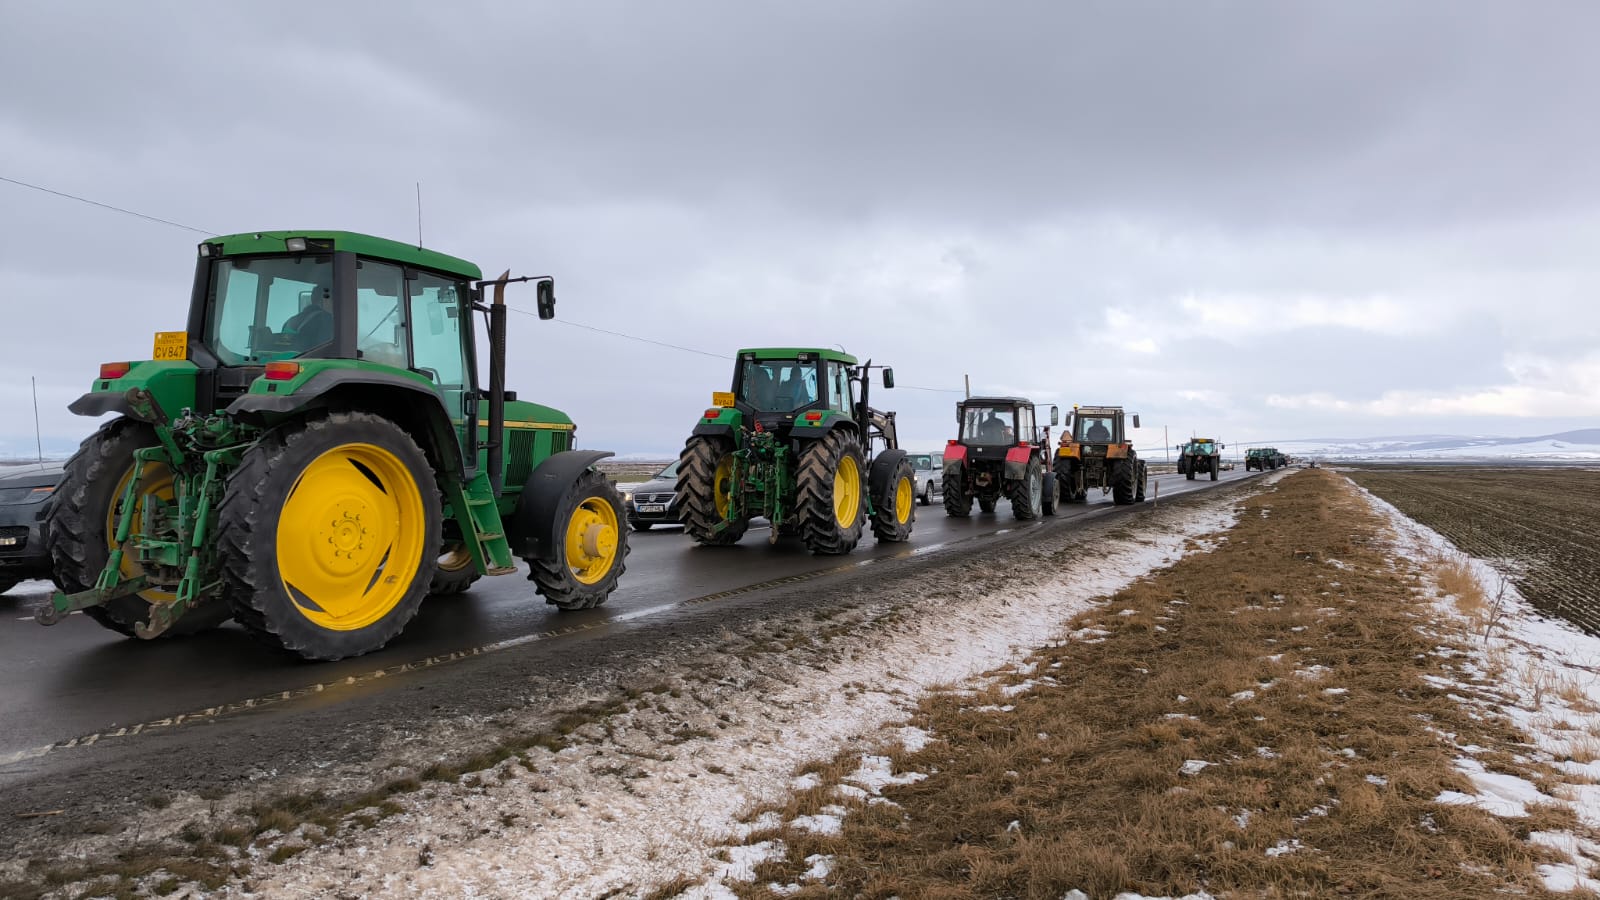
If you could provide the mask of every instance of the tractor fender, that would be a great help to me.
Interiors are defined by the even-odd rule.
[[[1019,481],[1025,478],[1028,466],[1033,459],[1033,451],[1031,447],[1017,446],[1007,449],[1003,470],[1003,477],[1007,480],[1014,480]]]
[[[538,465],[529,476],[507,526],[507,537],[514,555],[525,558],[548,559],[554,556],[556,524],[554,520],[559,510],[559,504],[568,489],[579,475],[599,460],[614,455],[611,451],[571,450],[553,454]]]
[[[724,423],[700,423],[694,427],[692,434],[696,436],[707,436],[730,437],[734,436],[734,429],[732,425]]]
[[[266,426],[275,418],[313,409],[340,408],[362,409],[391,419],[415,437],[441,472],[463,475],[464,460],[454,428],[438,394],[430,386],[397,374],[366,370],[328,369],[314,375],[290,394],[246,394],[235,399],[226,409],[227,414],[247,424]]]
[[[900,462],[907,457],[906,451],[898,449],[887,449],[876,455],[870,466],[868,482],[868,496],[872,498],[876,509],[878,504],[887,503],[892,509],[894,487],[891,480]]]
[[[824,420],[815,424],[805,424],[798,421],[790,428],[790,437],[810,440],[824,437],[836,429],[842,428],[854,434],[859,433],[856,424],[847,418],[836,416]]]
[[[957,443],[949,443],[945,449],[943,459],[943,473],[947,475],[960,475],[966,464],[968,448],[964,445]]]

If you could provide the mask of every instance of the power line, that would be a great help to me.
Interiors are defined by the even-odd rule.
[[[0,176],[0,180],[11,184],[131,216],[209,236],[216,234],[216,231],[197,228],[173,221],[145,214],[71,194],[3,176]]]
[[[0,175],[0,181],[130,216],[208,236],[215,235],[216,231],[199,228],[26,182]],[[722,360],[736,359],[731,356],[642,337],[569,320],[556,319],[560,324],[624,339]],[[962,390],[937,388],[901,384],[897,388],[929,392],[961,394]],[[537,317],[535,313],[506,304],[509,309],[524,315]],[[420,182],[418,183],[419,247],[421,240]]]

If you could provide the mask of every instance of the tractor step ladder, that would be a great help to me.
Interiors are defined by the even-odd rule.
[[[487,474],[480,472],[464,487],[458,483],[452,490],[451,503],[454,508],[465,511],[465,515],[461,516],[464,534],[475,556],[483,560],[487,575],[513,574],[516,570],[515,560],[503,530],[503,525]]]

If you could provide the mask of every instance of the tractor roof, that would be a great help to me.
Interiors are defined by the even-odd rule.
[[[970,397],[957,402],[962,405],[1019,406],[1034,406],[1033,401],[1018,397]]]
[[[810,354],[825,360],[840,362],[849,365],[855,365],[860,361],[852,355],[837,350],[814,348],[748,348],[737,351],[739,359],[749,356],[759,359],[796,359],[801,353]]]
[[[223,256],[234,255],[287,252],[283,241],[294,236],[321,241],[332,241],[332,250],[353,252],[359,255],[433,270],[469,279],[481,279],[482,273],[478,266],[465,260],[409,244],[352,232],[317,230],[289,230],[256,232],[222,236],[206,240],[207,244],[222,244]]]
[[[1192,443],[1215,443],[1214,438],[1204,437],[1194,437],[1189,441]]]
[[[1080,406],[1074,408],[1076,413],[1083,415],[1099,416],[1119,414],[1123,411],[1123,407],[1117,406]]]

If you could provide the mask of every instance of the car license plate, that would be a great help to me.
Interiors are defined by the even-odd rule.
[[[19,543],[19,539],[14,537],[0,537],[0,546],[14,546]]]
[[[664,513],[666,510],[666,504],[640,504],[636,506],[638,513]]]

